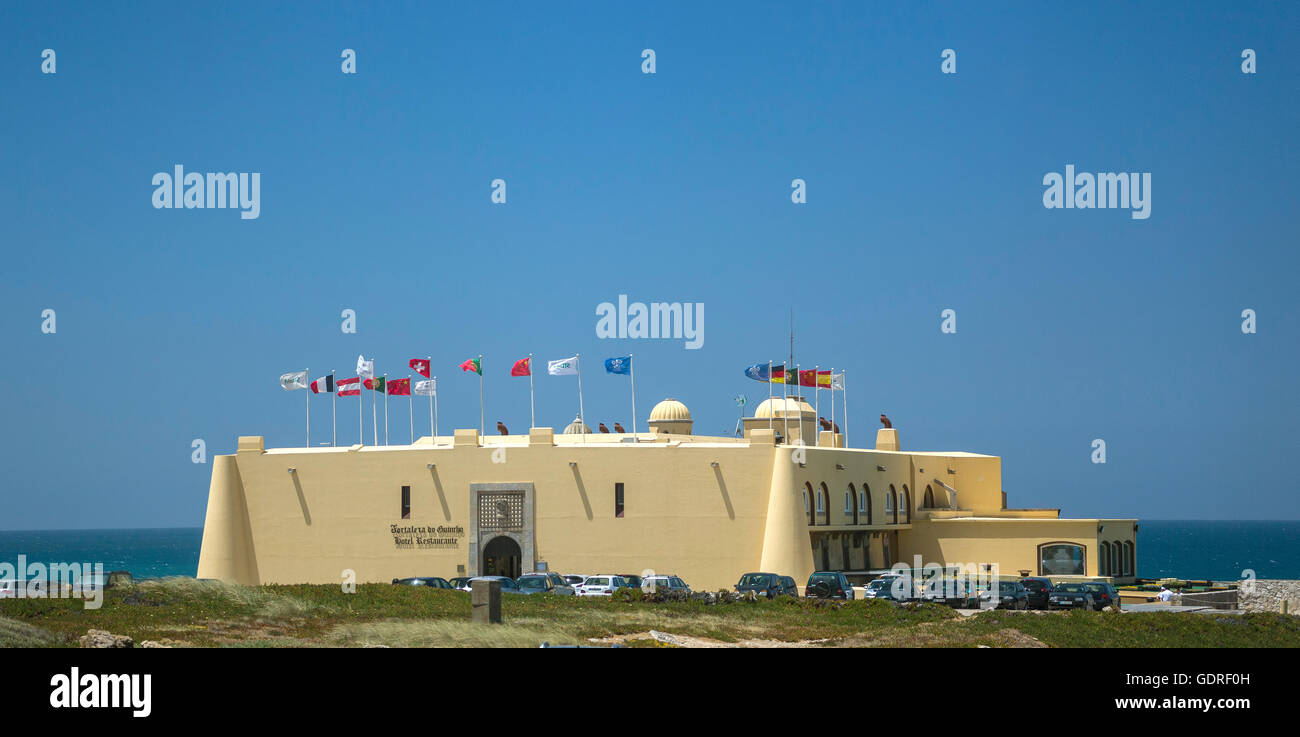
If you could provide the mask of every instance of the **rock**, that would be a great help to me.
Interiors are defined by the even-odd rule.
[[[158,641],[145,640],[140,643],[138,647],[143,648],[170,648],[173,646],[169,644],[163,644],[162,642]]]
[[[115,635],[103,630],[90,629],[85,636],[79,638],[80,648],[134,648],[134,643],[131,637]]]
[[[660,632],[655,630],[650,630],[651,637],[657,641],[669,644],[680,645],[679,639],[667,633]]]

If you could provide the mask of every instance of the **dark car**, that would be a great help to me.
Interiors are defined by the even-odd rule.
[[[1050,579],[1043,577],[1028,577],[1020,579],[1020,582],[1028,592],[1029,607],[1035,609],[1047,609],[1051,590],[1053,585]]]
[[[1028,609],[1028,592],[1019,581],[999,580],[997,584],[997,590],[996,609],[1013,609],[1024,610]],[[979,593],[980,608],[994,608],[994,592],[990,590]]]
[[[770,573],[755,572],[744,574],[735,586],[736,591],[742,593],[751,591],[771,599],[782,595],[798,597],[797,588],[792,578]]]
[[[844,574],[840,572],[814,572],[808,580],[805,590],[805,596],[811,598],[822,598],[851,600],[855,598],[855,592]]]
[[[469,582],[472,577],[454,577],[448,580],[452,588],[464,591],[469,591]]]
[[[629,586],[635,588],[642,588],[642,577],[637,575],[627,574],[619,574]]]
[[[516,580],[519,590],[524,594],[547,593],[566,596],[572,596],[575,592],[574,588],[566,582],[564,578],[555,573],[531,573],[522,576]]]
[[[473,577],[467,580],[465,590],[472,592],[474,581],[499,581],[502,594],[523,594],[515,580],[505,576],[488,575]]]
[[[441,589],[452,589],[453,587],[447,580],[440,577],[410,577],[412,578],[393,579],[392,584],[397,585],[424,586]]]
[[[1112,607],[1117,610],[1121,608],[1119,594],[1116,588],[1111,583],[1105,582],[1089,582],[1084,584],[1085,589],[1092,592],[1095,608],[1100,610],[1108,606]]]
[[[1053,610],[1062,609],[1094,609],[1095,596],[1083,583],[1069,582],[1071,583],[1059,583],[1053,586],[1049,595],[1049,601],[1048,608]]]

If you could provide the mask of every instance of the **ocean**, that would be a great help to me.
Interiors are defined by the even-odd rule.
[[[1258,579],[1300,579],[1300,521],[1209,521],[1141,520],[1138,535],[1137,562],[1138,576],[1148,578],[1177,577],[1186,579],[1239,580],[1248,568]],[[154,529],[33,531],[0,531],[0,562],[17,566],[18,555],[25,555],[28,563],[102,562],[105,571],[128,570],[137,578],[196,575],[202,528],[166,528]]]

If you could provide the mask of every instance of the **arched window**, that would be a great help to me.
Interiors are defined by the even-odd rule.
[[[887,493],[885,502],[885,515],[887,524],[896,524],[898,520],[897,515],[897,495],[894,486],[891,484]]]
[[[912,505],[912,499],[910,495],[910,491],[906,484],[904,484],[903,489],[902,503],[900,506],[904,513],[902,523],[906,524],[910,523],[910,513]]]
[[[923,508],[930,509],[935,508],[935,503],[933,491],[931,486],[927,485],[923,497]]]
[[[1038,575],[1042,576],[1061,575],[1086,576],[1086,548],[1080,544],[1064,541],[1039,544],[1038,548],[1039,568]]]
[[[1123,545],[1124,549],[1123,562],[1123,575],[1130,576],[1135,575],[1134,550],[1134,543],[1131,541],[1125,541]]]
[[[852,514],[853,512],[852,523],[857,525],[860,519],[859,506],[860,502],[860,498],[854,484],[848,483],[848,496],[845,501],[851,504]]]
[[[806,482],[804,494],[805,508],[808,515],[808,521],[809,525],[815,525],[816,521],[813,498],[814,493],[810,482]]]
[[[819,504],[819,510],[823,515],[823,525],[830,525],[829,496],[829,492],[826,484],[823,481],[820,485]]]
[[[1111,564],[1110,568],[1112,576],[1118,576],[1122,575],[1122,546],[1120,542],[1116,542],[1111,547]]]
[[[1103,541],[1100,546],[1099,565],[1099,575],[1104,576],[1109,575],[1110,543]]]
[[[853,503],[851,491],[846,490],[844,496],[844,512],[846,519],[853,511]]]

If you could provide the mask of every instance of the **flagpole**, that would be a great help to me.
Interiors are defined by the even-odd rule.
[[[332,414],[333,433],[332,434],[332,447],[337,447],[337,415],[336,406],[337,388],[335,384],[335,371],[332,369],[330,374]]]
[[[306,415],[307,425],[307,447],[310,448],[310,390],[310,386],[308,386],[307,397]],[[310,372],[309,367],[305,369],[307,380],[310,383]]]
[[[830,414],[832,415],[831,419],[832,447],[835,447],[835,425],[834,420],[835,416],[834,403],[834,378],[835,374],[833,366],[830,370],[831,385],[830,389],[831,393],[830,397],[831,401],[831,409]]]
[[[438,435],[438,410],[436,381],[437,377],[433,375],[434,387],[433,403],[434,419],[434,434],[435,446],[436,444],[436,439]]]
[[[378,447],[377,432],[377,396],[373,393],[375,390],[375,381],[376,375],[374,371],[373,357],[371,363],[372,399],[372,436],[374,441],[374,445]]]
[[[389,397],[387,385],[387,378],[384,374],[384,382],[385,404],[386,408],[385,415],[385,446],[389,445]]]
[[[579,390],[580,408],[579,416],[580,422],[585,429],[585,413],[583,407],[581,372],[580,354],[575,354],[575,363],[577,363],[578,386]],[[583,440],[585,443],[585,430]]]
[[[364,445],[364,424],[363,417],[364,395],[362,391],[364,379],[358,375],[358,400],[359,438],[358,445]]]
[[[769,386],[769,399],[768,403],[769,409],[769,430],[773,429],[773,404],[772,406],[773,391],[771,385],[772,381],[772,361],[769,359],[768,366],[768,375],[767,375]]]
[[[802,414],[799,397],[802,396],[797,393],[802,389],[801,380],[801,373],[799,365],[796,364],[795,376],[796,380],[795,384],[796,390],[795,399],[796,403],[796,407],[799,411],[797,418],[797,427],[800,432],[800,442],[806,446],[806,440],[802,434],[803,427],[802,422]]]
[[[533,376],[531,360],[534,354],[530,353],[529,355],[528,366],[530,385],[530,429],[535,426],[535,408],[534,393]]]
[[[407,379],[408,383],[407,389],[408,391],[408,415],[410,427],[410,442],[413,446],[414,439],[413,430],[413,405],[412,380],[412,375],[408,375]]]
[[[841,391],[843,392],[843,410],[845,422],[844,435],[844,443],[845,447],[849,447],[848,442],[848,432],[847,397],[847,371],[842,372],[845,376],[843,382],[843,387]]]
[[[633,358],[633,354],[629,353],[629,371],[631,384],[632,398],[633,439],[634,442],[637,442],[637,422],[635,396],[635,381],[634,377],[635,365]]]
[[[815,364],[814,373],[814,391],[815,403],[814,401],[815,412],[818,422],[818,429],[815,438],[815,445],[820,446],[820,439],[819,422],[820,418],[819,411],[819,388],[818,379],[819,365]]]
[[[479,367],[478,365],[480,380],[480,436],[482,437],[485,432],[484,410],[483,397],[483,379],[482,358],[482,354],[479,354]]]
[[[430,394],[430,418],[431,438],[434,445],[436,445],[436,434],[434,422],[434,402],[436,394],[436,378],[434,381],[434,394]],[[430,355],[427,360],[429,361],[429,370],[431,375],[431,371],[432,361]]]

